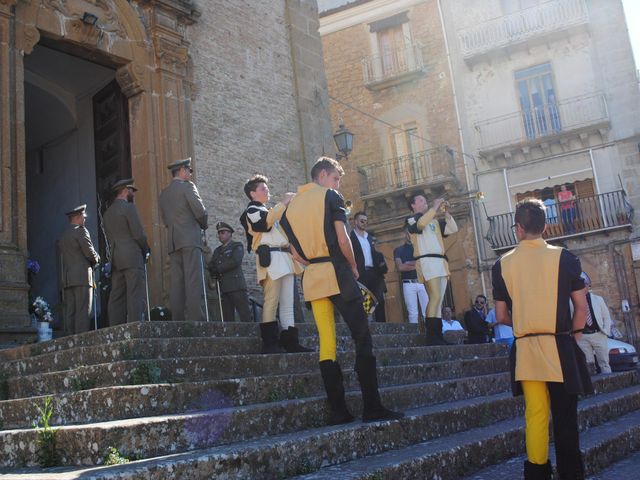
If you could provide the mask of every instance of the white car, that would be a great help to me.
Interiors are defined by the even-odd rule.
[[[612,371],[620,371],[633,369],[638,367],[638,355],[634,346],[616,339],[608,338],[609,356],[609,360]]]

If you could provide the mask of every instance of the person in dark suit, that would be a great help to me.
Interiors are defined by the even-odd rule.
[[[133,203],[135,193],[134,180],[130,178],[116,182],[112,188],[116,195],[115,199],[104,215],[104,224],[106,235],[112,254],[112,286],[108,305],[109,325],[113,326],[127,322],[143,321],[146,300],[145,295],[145,285],[144,266],[150,250],[145,233],[136,208]]]
[[[58,240],[58,245],[61,256],[62,278],[64,297],[64,303],[65,331],[72,334],[85,332],[91,330],[90,315],[92,307],[92,297],[94,284],[93,269],[101,260],[94,248],[88,231],[85,227],[86,211],[86,205],[83,204],[66,213],[70,224]]]
[[[170,184],[162,191],[159,201],[162,219],[168,230],[168,250],[170,261],[170,275],[171,279],[170,296],[170,304],[173,321],[205,321],[204,302],[204,263],[202,250],[203,246],[202,231],[208,229],[208,220],[207,213],[195,184],[189,180],[192,174],[191,159],[187,158],[170,164],[167,168],[171,171],[173,178]]]
[[[468,332],[468,343],[473,344],[488,343],[489,325],[485,320],[486,316],[486,297],[480,293],[475,300],[474,307],[465,313],[464,318],[465,325]]]
[[[242,262],[244,254],[244,247],[242,243],[232,240],[233,228],[225,222],[218,222],[216,226],[218,238],[221,243],[214,251],[208,266],[211,277],[218,283],[220,287],[223,321],[234,321],[234,312],[237,311],[241,321],[251,321],[246,281],[242,269]]]
[[[379,304],[375,311],[375,317],[377,322],[386,322],[385,314],[384,293],[386,289],[384,277],[388,270],[384,257],[380,252],[375,249],[375,238],[366,231],[368,223],[367,215],[363,212],[357,212],[354,217],[354,229],[351,231],[350,236],[359,275],[359,281],[363,284],[375,295],[379,302]]]

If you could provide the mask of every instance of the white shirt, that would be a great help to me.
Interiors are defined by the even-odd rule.
[[[459,330],[460,331],[464,330],[460,323],[456,320],[451,319],[451,321],[443,319],[442,320],[442,330],[443,332],[448,331],[455,331]]]
[[[494,331],[494,339],[497,340],[511,338],[514,336],[512,327],[508,325],[502,324],[497,324],[493,327]],[[488,323],[492,323],[496,322],[495,309],[491,309],[484,320]]]
[[[364,261],[364,267],[373,267],[373,260],[372,255],[371,246],[368,240],[368,234],[366,230],[362,236],[358,233],[358,231],[354,229],[354,231],[363,251]]]

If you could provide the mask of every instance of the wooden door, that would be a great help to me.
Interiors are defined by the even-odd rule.
[[[111,260],[102,224],[102,216],[113,198],[111,187],[117,180],[131,177],[131,166],[127,99],[123,95],[115,79],[95,95],[93,101],[95,156],[96,184],[99,226],[99,253],[104,262]],[[108,279],[101,275],[99,287],[99,327],[108,326],[108,317],[107,306],[110,283]]]

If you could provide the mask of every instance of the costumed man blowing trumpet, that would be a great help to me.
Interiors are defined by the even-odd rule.
[[[414,248],[414,255],[418,277],[425,285],[429,300],[427,305],[425,322],[427,341],[427,345],[443,345],[447,343],[444,339],[442,333],[442,321],[441,316],[442,306],[450,273],[444,249],[443,237],[456,233],[458,228],[452,216],[449,212],[449,204],[442,198],[435,199],[431,209],[424,195],[420,193],[415,193],[408,199],[408,205],[413,215],[406,219],[407,228]]]

